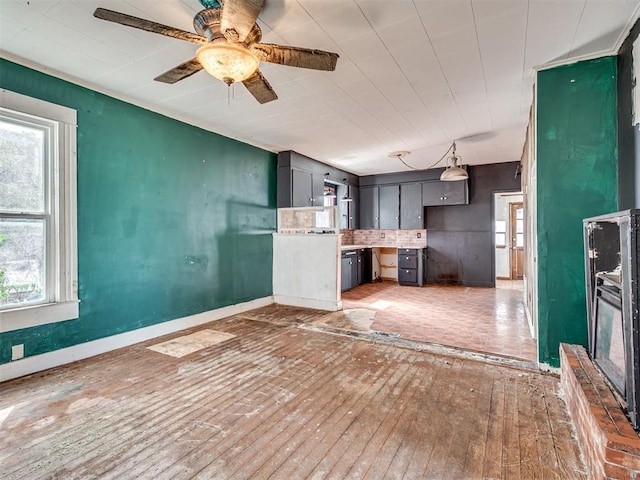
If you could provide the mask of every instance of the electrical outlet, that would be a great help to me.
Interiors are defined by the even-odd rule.
[[[381,234],[381,238],[384,239],[385,238],[385,234],[383,231]]]
[[[18,360],[24,357],[24,344],[19,344],[17,345],[13,345],[12,348],[12,361]]]
[[[421,238],[421,232],[419,232],[418,231],[417,236],[418,239]]]

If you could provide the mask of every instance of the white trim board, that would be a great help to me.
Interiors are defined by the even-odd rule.
[[[154,325],[80,344],[35,356],[28,357],[6,364],[0,365],[0,382],[20,377],[87,358],[165,335],[183,330],[258,308],[274,304],[273,296],[269,296],[241,303],[164,322]]]

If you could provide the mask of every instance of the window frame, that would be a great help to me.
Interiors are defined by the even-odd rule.
[[[502,220],[494,220],[494,240],[495,248],[508,248],[508,238],[507,234],[509,226],[508,221]],[[498,222],[503,222],[505,225],[504,231],[498,231]],[[504,235],[504,242],[498,242],[497,237],[500,234]]]
[[[78,318],[79,314],[77,259],[77,190],[76,182],[77,143],[77,112],[73,109],[2,89],[0,93],[0,111],[9,117],[28,121],[31,116],[36,123],[51,124],[52,146],[48,165],[49,187],[52,191],[45,193],[51,203],[47,213],[50,217],[47,231],[45,235],[47,243],[46,254],[46,287],[48,300],[44,303],[26,305],[0,310],[0,333],[20,329]]]

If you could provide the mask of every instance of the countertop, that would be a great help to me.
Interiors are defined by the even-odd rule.
[[[396,245],[342,245],[340,250],[354,250],[366,248],[397,248],[395,249],[406,248],[416,249],[427,248],[425,247],[410,246]]]

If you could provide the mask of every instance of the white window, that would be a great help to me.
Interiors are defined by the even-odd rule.
[[[71,109],[0,89],[0,332],[78,318],[76,226],[76,111]]]

